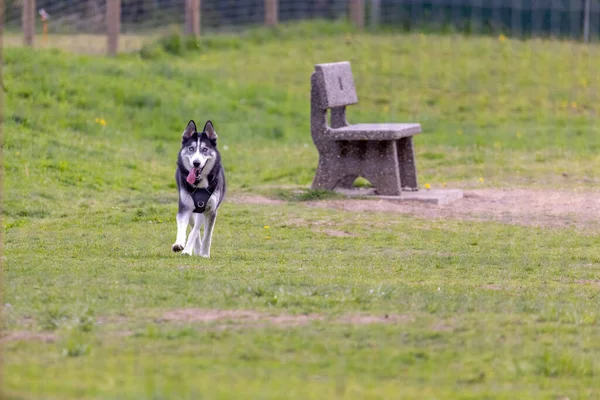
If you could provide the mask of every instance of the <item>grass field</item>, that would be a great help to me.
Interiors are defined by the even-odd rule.
[[[9,48],[4,50],[4,293],[3,384],[8,395],[18,399],[379,398],[600,399],[600,246],[598,214],[562,229],[543,223],[544,214],[534,215],[526,222],[461,218],[426,208],[434,218],[395,212],[356,211],[353,206],[365,200],[346,200],[308,191],[318,161],[309,126],[309,79],[314,63],[351,60],[360,102],[348,110],[350,122],[421,122],[424,133],[415,139],[419,183],[478,191],[528,190],[544,198],[560,189],[566,196],[597,193],[600,181],[600,125],[598,121],[600,47],[567,42],[386,33],[358,34],[344,26],[312,23],[189,42],[173,36],[111,59],[56,50]],[[180,135],[189,119],[214,121],[231,191],[217,221],[210,260],[183,257],[169,250],[175,238],[176,191],[173,176]],[[329,206],[337,201],[350,206],[346,210]]]

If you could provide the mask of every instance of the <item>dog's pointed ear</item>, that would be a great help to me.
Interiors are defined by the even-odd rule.
[[[195,122],[192,120],[190,120],[186,128],[183,133],[183,139],[189,139],[193,134],[197,132]]]
[[[212,140],[216,140],[217,138],[217,134],[211,121],[209,120],[208,120],[205,125],[203,131],[207,134],[208,138]]]

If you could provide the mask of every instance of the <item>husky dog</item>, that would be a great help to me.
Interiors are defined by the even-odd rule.
[[[188,255],[199,255],[209,259],[212,236],[218,208],[223,201],[226,189],[224,170],[221,164],[221,158],[217,148],[217,135],[211,121],[207,121],[202,132],[197,132],[195,121],[191,120],[184,131],[182,138],[182,146],[178,156],[177,167],[175,176],[179,194],[179,206],[176,218],[177,224],[177,234],[176,241],[172,246],[173,251]],[[187,227],[193,214],[194,224],[186,242]],[[200,236],[200,228],[204,222],[204,230],[202,240]]]

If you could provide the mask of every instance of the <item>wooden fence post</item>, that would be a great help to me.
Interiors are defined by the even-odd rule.
[[[185,0],[185,34],[188,35],[200,36],[200,16],[201,0]]]
[[[27,46],[32,47],[33,45],[35,33],[35,14],[36,0],[23,0],[22,19],[22,23],[24,38],[24,45]]]
[[[278,25],[278,0],[265,0],[265,25],[270,27]]]
[[[357,28],[361,30],[364,28],[365,17],[364,6],[364,0],[350,0],[350,18]]]
[[[118,43],[120,31],[121,11],[121,0],[107,0],[106,18],[107,40],[107,45],[108,55],[116,55],[118,51]]]

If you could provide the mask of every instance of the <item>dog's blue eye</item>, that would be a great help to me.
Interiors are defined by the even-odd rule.
[[[189,147],[189,151],[193,152],[195,150],[193,146],[191,147]]]
[[[203,153],[207,153],[208,152],[208,148],[203,148],[202,151]]]

